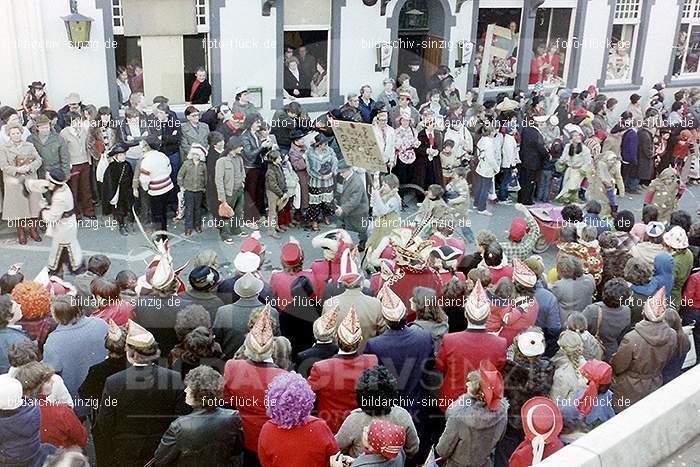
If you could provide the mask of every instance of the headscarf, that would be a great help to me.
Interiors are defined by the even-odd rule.
[[[576,406],[579,411],[584,417],[589,415],[594,406],[594,402],[598,394],[600,385],[605,384],[610,384],[612,380],[612,367],[607,363],[594,359],[585,363],[581,369],[582,373],[588,380],[588,384],[583,394],[578,400]]]
[[[664,252],[657,254],[654,260],[654,269],[652,277],[649,283],[645,285],[633,285],[631,290],[644,296],[651,296],[662,287],[666,287],[666,298],[670,299],[671,292],[674,284],[673,276],[674,262],[673,258],[669,253]]]

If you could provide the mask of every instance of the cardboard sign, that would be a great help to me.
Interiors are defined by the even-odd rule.
[[[333,121],[333,128],[334,135],[342,151],[344,157],[348,164],[357,167],[363,168],[369,171],[386,171],[387,169],[383,159],[379,144],[371,124],[339,121]]]

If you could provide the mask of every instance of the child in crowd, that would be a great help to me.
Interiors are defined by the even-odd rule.
[[[177,180],[178,185],[184,193],[185,211],[184,215],[185,223],[185,236],[190,236],[193,229],[200,234],[202,231],[202,205],[207,187],[207,168],[205,162],[207,151],[204,146],[197,144],[193,144],[190,149],[186,161],[184,161],[178,173]]]
[[[567,319],[566,325],[567,329],[578,333],[583,342],[583,350],[582,355],[586,360],[597,359],[601,359],[603,355],[603,348],[594,335],[588,331],[588,322],[583,312],[576,311],[571,313]]]
[[[442,167],[444,184],[446,185],[450,183],[454,176],[454,170],[459,167],[461,167],[461,160],[457,157],[457,153],[455,150],[455,143],[451,140],[446,140],[443,144],[440,154],[440,158]]]
[[[130,163],[126,159],[126,149],[118,145],[113,148],[109,153],[111,160],[104,174],[102,188],[103,214],[107,215],[112,213],[117,221],[119,233],[126,236],[129,232],[129,228],[133,228],[133,216],[132,209],[134,202],[132,183],[134,177],[134,173]]]
[[[286,231],[288,226],[282,226],[278,224],[277,219],[278,212],[285,208],[290,197],[282,165],[282,160],[281,153],[277,150],[268,152],[268,165],[265,178],[265,187],[267,195],[268,205],[268,234],[275,239],[280,239],[278,231]]]
[[[690,148],[693,141],[693,135],[691,131],[687,129],[681,131],[673,149],[672,158],[672,166],[676,169],[678,173],[681,173],[686,160],[690,153]]]

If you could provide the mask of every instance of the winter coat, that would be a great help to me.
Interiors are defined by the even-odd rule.
[[[433,130],[433,143],[431,147],[427,132],[428,131],[424,129],[419,132],[417,137],[420,142],[420,146],[415,149],[416,159],[413,165],[413,180],[415,184],[425,189],[432,184],[444,185],[441,160],[438,152],[431,161],[426,151],[430,148],[435,149],[439,152],[442,148],[443,142],[443,137],[442,132],[436,129]]]
[[[591,303],[596,287],[595,281],[591,275],[586,274],[576,279],[558,279],[551,287],[551,292],[555,295],[559,302],[560,310],[560,322],[565,323],[571,313],[582,310]]]
[[[677,338],[675,331],[664,322],[655,323],[645,320],[636,324],[633,330],[626,334],[610,363],[613,368],[614,376],[611,389],[615,395],[613,402],[614,408],[617,414],[662,386],[662,371],[676,350]]]
[[[618,349],[618,345],[631,323],[631,311],[629,307],[625,305],[617,308],[609,308],[602,302],[596,302],[586,307],[583,311],[588,323],[588,331],[595,337],[598,326],[598,319],[599,309],[601,312],[602,320],[600,324],[598,336],[601,340],[605,349],[604,356],[605,361],[608,363]]]
[[[555,401],[567,400],[574,396],[582,385],[580,369],[586,361],[583,356],[579,356],[578,368],[576,368],[570,358],[566,356],[561,348],[552,359],[552,363],[556,366],[552,387],[549,394],[549,398]]]
[[[450,405],[446,413],[447,420],[445,429],[440,438],[436,447],[437,455],[446,459],[445,467],[462,467],[471,466],[488,467],[492,465],[490,457],[491,452],[506,430],[508,415],[509,404],[507,400],[501,399],[499,407],[494,411],[489,410],[485,403],[472,398],[469,394],[464,394]]]
[[[209,128],[205,123],[199,122],[196,128],[187,119],[180,127],[180,138],[179,145],[181,156],[185,159],[192,145],[196,143],[208,148],[208,142]]]
[[[154,116],[149,119],[149,133],[159,138],[161,142],[160,151],[169,156],[179,152],[181,143],[181,124],[177,119],[169,115],[164,122],[159,120]],[[180,155],[184,161],[188,153],[184,152]]]
[[[234,156],[228,155],[222,157],[216,162],[215,171],[215,184],[218,201],[224,201],[238,190],[244,189],[245,177],[245,170],[243,160],[241,156]],[[218,213],[218,204],[217,206],[217,215]]]
[[[637,176],[642,180],[650,180],[653,178],[654,168],[654,138],[652,133],[646,128],[642,127],[637,131],[638,139],[638,163]]]
[[[404,446],[405,455],[410,458],[415,456],[419,448],[419,440],[413,419],[409,413],[404,409],[398,406],[393,406],[387,414],[373,416],[364,412],[359,408],[352,411],[345,420],[338,431],[335,436],[338,447],[341,452],[352,457],[357,457],[364,452],[363,433],[363,429],[371,424],[372,421],[376,419],[389,422],[406,428],[406,440]]]
[[[287,191],[287,185],[283,170],[281,166],[276,164],[269,164],[265,176],[265,186],[266,190],[272,192],[279,198],[283,197]]]
[[[156,465],[166,465],[182,467],[192,467],[204,465],[223,465],[238,466],[242,465],[243,436],[240,416],[238,411],[216,407],[213,411],[198,409],[189,414],[178,418],[170,424],[169,428],[163,435],[154,456]]]
[[[395,458],[387,458],[379,454],[367,453],[362,454],[355,459],[350,466],[353,467],[404,467],[406,458],[404,451],[401,449]]]
[[[549,155],[544,143],[544,138],[542,134],[537,128],[531,127],[524,127],[521,132],[521,142],[519,152],[520,160],[523,167],[530,170],[540,170],[548,159]]]
[[[27,142],[22,142],[18,145],[10,143],[0,148],[0,168],[3,174],[4,194],[2,209],[2,219],[12,221],[39,217],[41,194],[34,192],[26,193],[25,180],[37,180],[37,171],[42,166],[42,161],[37,151],[33,145]],[[21,173],[16,171],[21,168],[27,172]]]
[[[6,466],[35,467],[42,466],[48,454],[52,453],[54,449],[49,445],[41,445],[40,438],[40,426],[41,418],[39,406],[25,403],[17,409],[10,411],[0,411],[0,465]]]
[[[243,145],[243,158],[246,169],[255,168],[264,168],[264,156],[271,149],[261,146],[262,140],[259,134],[253,134],[250,130],[246,130],[241,136],[241,141]]]
[[[693,255],[689,249],[684,249],[686,250],[674,252],[672,256],[674,265],[673,274],[674,285],[671,294],[671,305],[677,310],[681,309],[681,299],[683,288],[693,268]]]
[[[31,134],[26,142],[32,143],[41,158],[42,162],[39,172],[40,175],[47,173],[52,169],[61,169],[66,174],[70,173],[71,164],[67,146],[64,140],[56,132],[52,131],[44,141],[38,134]]]
[[[267,421],[261,429],[258,444],[258,455],[262,466],[269,467],[327,467],[329,458],[338,452],[337,444],[333,434],[324,420],[310,416],[305,423],[286,429],[275,424],[271,421]]]
[[[339,327],[342,321],[349,312],[351,306],[355,306],[357,310],[363,310],[358,314],[358,318],[362,331],[363,338],[359,345],[359,352],[363,351],[368,340],[373,337],[383,333],[386,328],[386,324],[382,314],[382,308],[381,303],[377,298],[364,295],[360,288],[346,289],[344,292],[324,302],[323,309],[324,314],[328,312],[337,304],[339,308],[337,316],[336,330]]]
[[[349,178],[343,180],[338,186],[342,186],[342,192],[338,193],[337,198],[337,204],[342,210],[341,218],[345,223],[355,226],[362,226],[368,217],[369,204],[366,187],[363,182],[363,175],[354,171]]]
[[[186,159],[183,163],[178,173],[177,182],[181,190],[192,192],[205,192],[207,185],[207,167],[205,162],[201,161],[196,164],[190,159]]]
[[[8,357],[8,353],[12,345],[19,342],[30,341],[29,337],[23,331],[13,327],[0,328],[0,374],[4,374],[8,372],[10,365]]]
[[[533,361],[519,361],[507,360],[503,371],[504,379],[504,394],[510,405],[509,409],[508,426],[510,430],[519,433],[523,432],[522,423],[520,415],[522,405],[531,398],[537,396],[548,397],[553,383],[555,368],[548,358],[540,358]]]
[[[49,402],[46,398],[33,401],[39,405],[41,416],[41,440],[42,442],[51,444],[59,448],[65,448],[76,446],[83,448],[87,445],[87,432],[73,410],[68,404],[62,403]]]

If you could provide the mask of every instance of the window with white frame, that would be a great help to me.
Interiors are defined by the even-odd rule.
[[[122,4],[121,0],[112,0],[112,10],[113,32],[115,34],[123,34],[124,31],[123,26],[123,13]]]
[[[331,19],[331,2],[327,0],[286,0],[284,4],[284,72],[283,94],[286,99],[315,98],[322,98],[327,99],[329,78]]]
[[[209,0],[196,0],[195,7],[195,14],[198,33],[209,33]]]
[[[606,83],[623,83],[631,81],[635,58],[635,51],[637,44],[637,37],[639,33],[642,4],[642,0],[617,0],[615,4],[613,23],[606,75]]]
[[[700,0],[685,0],[683,7],[681,21],[681,25],[678,36],[675,42],[673,50],[673,76],[688,75],[695,75],[699,73],[698,64],[700,56]]]

